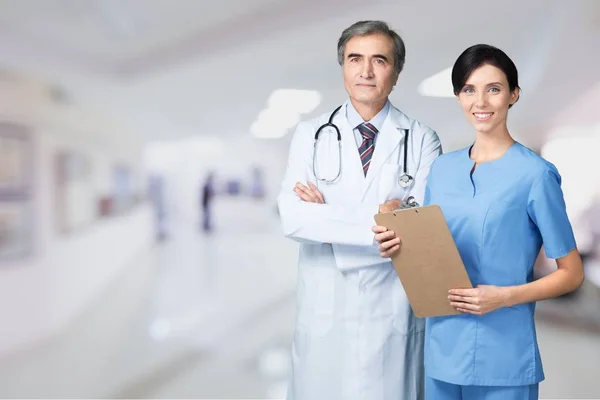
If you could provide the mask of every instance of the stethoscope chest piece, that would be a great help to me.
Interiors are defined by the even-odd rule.
[[[400,175],[398,182],[401,187],[406,188],[412,185],[414,178],[410,175],[405,172]]]

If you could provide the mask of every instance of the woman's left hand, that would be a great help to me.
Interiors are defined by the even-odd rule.
[[[503,307],[509,306],[510,293],[508,288],[489,285],[480,285],[475,288],[465,289],[451,289],[448,296],[452,306],[460,312],[478,315],[482,315]]]

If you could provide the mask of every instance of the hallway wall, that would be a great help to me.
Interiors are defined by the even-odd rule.
[[[116,123],[69,104],[56,104],[50,100],[48,88],[42,83],[30,77],[11,76],[0,80],[0,122],[23,124],[30,128],[33,142],[33,180],[30,207],[33,235],[33,252],[25,259],[4,262],[0,267],[0,355],[14,352],[28,347],[60,331],[81,312],[94,302],[111,281],[143,250],[150,247],[153,233],[151,210],[143,202],[122,215],[98,219],[96,213],[97,196],[110,195],[112,188],[112,167],[116,163],[130,167],[137,179],[133,185],[140,191],[143,187],[139,172],[141,168],[141,147],[124,131],[119,131]],[[57,230],[55,174],[56,153],[65,150],[80,153],[89,160],[93,170],[89,182],[85,182],[90,194],[89,203],[83,210],[94,218],[71,232],[64,233]]]

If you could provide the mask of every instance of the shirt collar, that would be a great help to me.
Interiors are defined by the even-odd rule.
[[[358,113],[350,101],[347,102],[346,113],[347,118],[352,128],[355,129],[364,122],[368,122],[372,124],[379,131],[381,131],[386,118],[389,112],[390,106],[389,99],[380,112],[373,117],[370,121],[364,121]]]

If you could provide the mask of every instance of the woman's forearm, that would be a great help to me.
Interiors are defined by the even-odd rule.
[[[539,301],[557,297],[575,290],[580,287],[584,279],[583,266],[579,254],[577,250],[574,250],[566,256],[557,260],[558,269],[546,276],[530,283],[516,286],[508,287],[508,298],[507,302],[509,306]]]

